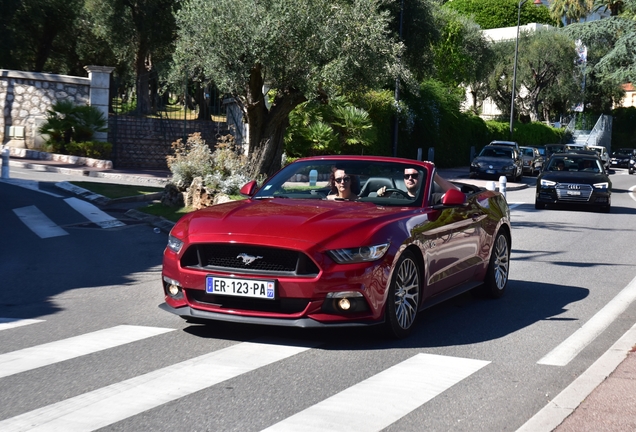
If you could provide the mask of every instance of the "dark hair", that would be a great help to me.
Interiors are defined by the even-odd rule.
[[[331,172],[329,178],[328,185],[330,188],[330,193],[337,194],[338,190],[336,186],[335,177],[335,171],[340,170],[345,171],[344,168],[332,167]],[[359,194],[360,190],[360,185],[357,176],[352,174],[346,174],[346,176],[350,177],[350,183],[349,181],[351,191],[355,194]]]

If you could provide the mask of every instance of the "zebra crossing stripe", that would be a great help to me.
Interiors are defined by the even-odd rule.
[[[172,331],[175,329],[124,325],[123,325],[57,341],[0,355],[0,378],[89,354],[132,342]]]
[[[109,425],[145,411],[256,369],[301,353],[317,345],[293,346],[273,341],[245,342],[161,369],[32,411],[0,422],[0,430],[4,432],[23,431],[63,431],[67,432],[92,431]]]
[[[333,396],[266,429],[267,432],[306,432],[310,431],[321,432],[326,431],[335,432],[340,431],[357,432],[382,430],[460,381],[464,379],[491,362],[421,353]]]
[[[103,228],[111,228],[125,225],[124,223],[98,209],[95,205],[77,198],[66,198],[64,201],[89,220],[94,223]]]
[[[45,320],[29,319],[3,318],[0,318],[0,331],[27,325],[42,322]]]
[[[60,227],[51,220],[35,206],[29,206],[15,209],[12,210],[28,228],[41,238],[48,238],[66,235],[69,233]]]

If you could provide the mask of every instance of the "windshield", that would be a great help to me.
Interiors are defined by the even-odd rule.
[[[597,173],[604,172],[600,162],[597,158],[559,156],[559,157],[554,156],[550,161],[548,168],[549,171],[559,171],[582,172],[588,172]]]
[[[421,206],[423,199],[424,183],[428,178],[426,167],[401,163],[352,160],[308,160],[291,163],[274,176],[267,180],[254,196],[253,199],[278,198],[347,201],[365,201],[388,206]]]
[[[487,146],[482,149],[479,155],[485,157],[499,157],[512,159],[512,150],[504,148],[500,148]]]
[[[534,154],[533,149],[526,148],[524,149],[523,150],[523,155],[526,156],[534,157]]]

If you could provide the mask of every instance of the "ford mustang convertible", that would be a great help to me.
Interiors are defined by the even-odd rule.
[[[502,297],[508,281],[511,241],[510,212],[505,199],[500,193],[465,184],[451,182],[438,175],[434,163],[387,157],[355,156],[326,156],[300,159],[286,166],[259,186],[254,180],[242,187],[241,192],[247,199],[216,205],[187,214],[171,230],[163,258],[162,278],[165,301],[160,307],[190,321],[225,321],[279,326],[314,327],[364,326],[382,324],[392,337],[404,338],[412,331],[419,311],[469,290],[494,298]]]

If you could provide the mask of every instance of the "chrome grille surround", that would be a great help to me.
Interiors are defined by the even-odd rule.
[[[566,183],[560,183],[555,186],[558,201],[579,202],[585,202],[589,201],[593,191],[593,187],[588,184]],[[578,195],[572,192],[578,192]]]
[[[181,267],[209,271],[214,270],[233,273],[258,274],[274,276],[313,277],[318,275],[319,269],[314,262],[304,253],[292,250],[250,245],[215,243],[191,244],[181,258]],[[255,259],[247,260],[240,257],[246,255]]]

